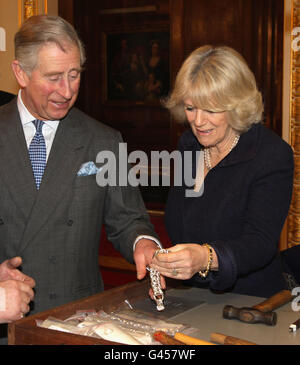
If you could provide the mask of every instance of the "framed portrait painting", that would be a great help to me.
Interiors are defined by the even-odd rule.
[[[105,103],[121,105],[159,105],[162,97],[168,94],[169,90],[170,77],[169,66],[169,32],[165,31],[145,31],[139,32],[105,33],[103,38],[105,63],[104,70],[104,80],[106,87],[104,98]]]

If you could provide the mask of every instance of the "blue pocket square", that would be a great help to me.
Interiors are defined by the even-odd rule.
[[[90,161],[81,165],[80,169],[77,174],[77,176],[87,176],[97,174],[97,173],[99,170],[94,163],[95,162]]]

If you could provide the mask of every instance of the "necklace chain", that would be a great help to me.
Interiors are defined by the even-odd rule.
[[[210,148],[204,148],[204,161],[206,166],[209,172],[212,168],[210,157]],[[236,135],[233,141],[228,153],[230,153],[232,150],[237,144],[239,140],[240,136],[238,135]]]

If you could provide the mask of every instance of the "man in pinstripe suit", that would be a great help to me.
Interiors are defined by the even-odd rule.
[[[105,225],[108,238],[129,262],[136,262],[138,279],[146,276],[146,266],[150,264],[153,254],[160,244],[150,222],[138,189],[130,186],[97,186],[95,174],[80,174],[81,169],[87,162],[96,167],[96,155],[102,151],[112,151],[118,159],[118,147],[122,140],[118,132],[91,118],[74,107],[80,84],[80,77],[85,57],[83,47],[72,26],[59,17],[35,16],[25,22],[15,37],[16,58],[12,65],[15,76],[20,86],[18,97],[0,108],[0,262],[16,256],[22,257],[22,271],[35,280],[35,295],[31,313],[43,310],[94,294],[104,289],[98,265],[98,250],[102,225]],[[27,148],[35,132],[33,123],[36,119],[44,121],[43,131],[47,150],[47,162],[41,185],[37,191]]]

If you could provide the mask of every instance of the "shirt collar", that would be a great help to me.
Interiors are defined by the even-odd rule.
[[[17,105],[19,112],[20,118],[23,126],[24,126],[30,123],[36,119],[29,111],[24,104],[22,100],[21,92],[21,88],[18,93]],[[56,120],[50,121],[46,120],[48,121],[44,121],[45,123],[46,124],[52,128],[56,129],[60,121]]]

